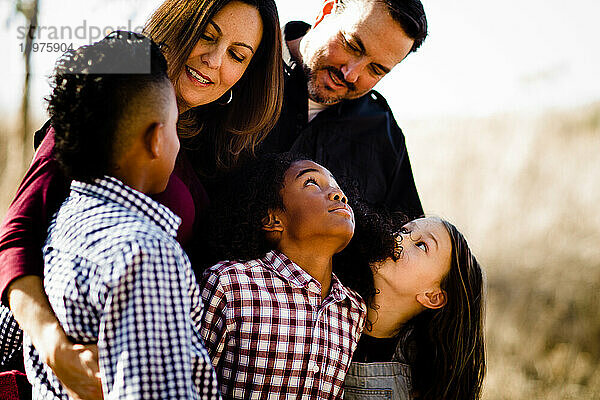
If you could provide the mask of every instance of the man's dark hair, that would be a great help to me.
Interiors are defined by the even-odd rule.
[[[421,46],[427,35],[427,21],[424,9],[420,0],[368,0],[383,4],[387,7],[388,12],[393,19],[398,22],[407,36],[414,40],[414,44],[411,48],[410,52],[415,52]],[[356,2],[363,2],[367,0],[339,0],[339,4],[343,10],[347,3]]]
[[[51,82],[53,90],[47,100],[51,123],[55,131],[54,154],[61,168],[67,177],[88,182],[109,172],[116,152],[122,151],[127,138],[127,126],[146,112],[165,114],[169,99],[167,89],[170,84],[167,73],[167,64],[158,45],[142,34],[117,30],[99,42],[70,51],[59,58]]]

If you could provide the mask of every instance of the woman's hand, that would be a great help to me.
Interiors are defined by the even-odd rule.
[[[47,336],[50,340],[44,346],[48,351],[42,359],[50,367],[61,382],[70,397],[74,400],[97,400],[103,398],[98,363],[98,350],[97,345],[89,345],[73,344],[66,336],[59,333],[54,339]]]
[[[43,361],[50,367],[61,382],[71,398],[75,400],[95,400],[102,399],[101,381],[99,376],[98,355],[97,345],[87,345],[73,344],[69,339],[56,318],[44,292],[42,278],[31,275],[22,277],[12,282],[8,288],[8,301],[14,317],[23,331],[27,333]]]

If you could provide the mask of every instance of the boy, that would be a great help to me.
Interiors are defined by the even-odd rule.
[[[73,179],[70,195],[53,218],[44,248],[44,286],[53,310],[68,336],[76,343],[96,343],[104,398],[218,398],[215,376],[198,334],[201,302],[188,259],[174,238],[180,219],[165,207],[145,195],[164,191],[180,147],[175,127],[178,115],[174,90],[168,78],[166,62],[157,45],[142,35],[129,32],[116,32],[99,42],[68,53],[59,60],[53,79],[54,88],[49,100],[49,113],[55,132],[55,156],[67,177]],[[69,398],[50,368],[44,364],[27,338],[24,343],[26,371],[33,386],[33,398]]]

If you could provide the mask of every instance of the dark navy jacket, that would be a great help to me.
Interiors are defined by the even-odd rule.
[[[279,122],[262,144],[261,152],[278,152],[291,151],[303,154],[329,169],[336,178],[350,177],[355,179],[365,200],[372,205],[383,206],[395,211],[402,211],[411,217],[417,217],[424,214],[416,188],[402,130],[398,126],[386,101],[378,92],[372,91],[358,99],[348,100],[335,104],[321,112],[308,124],[308,96],[305,77],[301,64],[293,60],[285,46],[284,50],[285,72],[285,89],[283,110]],[[310,26],[302,22],[290,22],[284,27],[284,40],[293,40],[303,36]]]

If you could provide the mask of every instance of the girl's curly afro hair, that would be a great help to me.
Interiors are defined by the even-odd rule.
[[[286,172],[294,162],[307,159],[305,157],[284,153],[282,154],[267,154],[245,162],[235,169],[228,171],[220,180],[220,184],[212,198],[207,220],[202,229],[201,236],[208,248],[202,258],[204,268],[219,261],[230,260],[246,261],[259,258],[275,248],[274,244],[269,242],[262,227],[269,210],[284,209],[283,200],[280,193],[284,183],[284,177]]]
[[[371,268],[372,264],[383,261],[389,258],[397,259],[399,255],[395,237],[399,230],[410,219],[400,212],[390,212],[383,208],[376,208],[365,203],[358,198],[357,189],[346,189],[354,194],[354,200],[350,202],[355,214],[355,229],[353,238],[344,250],[334,256],[333,263],[333,270],[343,283],[360,294],[368,305],[375,294],[373,275]]]

